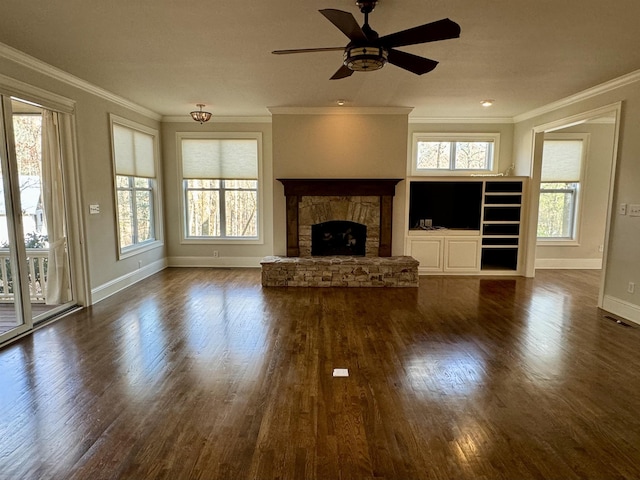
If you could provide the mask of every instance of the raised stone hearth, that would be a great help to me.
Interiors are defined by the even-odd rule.
[[[266,287],[418,287],[418,261],[411,257],[406,256],[386,257],[362,257],[340,256],[318,257],[293,257],[269,256],[262,259],[262,285]]]

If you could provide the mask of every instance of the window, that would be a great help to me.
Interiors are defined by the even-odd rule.
[[[577,226],[580,184],[584,153],[584,142],[586,138],[578,138],[574,135],[567,136],[547,135],[544,142],[543,151],[537,234],[538,240],[549,241],[575,241],[577,237]]]
[[[112,115],[111,118],[114,165],[119,249],[121,256],[134,253],[146,247],[155,247],[158,240],[158,225],[156,157],[157,147],[157,131],[131,121]]]
[[[499,134],[414,134],[414,148],[412,166],[411,170],[413,175],[456,174],[467,174],[480,172],[489,173],[494,171],[497,166],[497,154],[499,146]]]
[[[189,240],[259,241],[260,237],[259,225],[260,215],[260,173],[261,133],[232,133],[218,134],[178,134],[181,156],[184,210],[184,239]]]

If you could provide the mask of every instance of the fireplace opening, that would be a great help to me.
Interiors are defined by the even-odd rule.
[[[318,256],[346,255],[351,256],[365,256],[366,252],[366,235],[367,229],[366,225],[361,224],[349,221],[342,221],[336,220],[316,224],[311,226],[311,256]]]

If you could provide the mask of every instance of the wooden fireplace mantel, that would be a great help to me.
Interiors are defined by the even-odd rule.
[[[298,234],[298,210],[301,197],[308,196],[380,196],[380,238],[378,252],[378,257],[391,257],[392,223],[392,208],[396,185],[402,179],[278,179],[284,186],[284,191],[286,199],[287,257],[296,257],[300,254]]]

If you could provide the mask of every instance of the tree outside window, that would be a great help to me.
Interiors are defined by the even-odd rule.
[[[539,205],[539,214],[537,234],[538,238],[572,239],[573,237],[576,207],[576,199],[578,187],[578,183],[565,183],[543,182],[541,186]]]
[[[153,179],[117,175],[116,180],[120,243],[121,249],[154,240],[154,229],[153,220],[154,216],[153,203]]]

